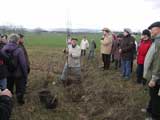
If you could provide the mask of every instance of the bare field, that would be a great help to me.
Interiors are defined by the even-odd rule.
[[[145,91],[143,87],[135,83],[135,73],[133,73],[131,81],[124,81],[120,76],[119,70],[114,70],[113,63],[110,70],[105,72],[100,70],[99,67],[101,64],[101,59],[98,51],[95,59],[91,61],[87,61],[85,57],[82,61],[82,80],[81,84],[72,84],[64,88],[62,84],[58,83],[59,77],[62,71],[65,60],[65,56],[62,52],[62,48],[40,47],[36,46],[36,47],[29,46],[28,49],[29,54],[31,63],[31,71],[28,82],[26,96],[25,94],[26,104],[23,106],[18,106],[15,101],[11,120],[141,120],[145,118],[145,114],[141,113],[140,109],[145,107],[148,100],[148,91]],[[54,110],[48,110],[41,104],[38,96],[38,92],[43,89],[45,83],[48,83],[47,89],[51,90],[58,98],[58,107]],[[51,84],[56,81],[55,85]]]

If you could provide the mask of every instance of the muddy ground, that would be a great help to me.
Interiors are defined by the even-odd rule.
[[[114,64],[111,65],[111,69],[107,71],[102,71],[99,67],[101,64],[101,59],[98,51],[94,60],[87,61],[85,57],[82,61],[82,79],[80,84],[73,83],[66,87],[65,87],[58,81],[64,65],[65,61],[65,56],[62,52],[62,49],[46,48],[34,48],[30,47],[32,48],[28,48],[31,64],[31,71],[28,82],[26,96],[25,94],[26,104],[20,107],[15,101],[11,120],[142,120],[145,118],[145,114],[141,113],[140,109],[145,107],[147,103],[148,99],[148,93],[142,85],[136,85],[135,70],[136,66],[134,66],[134,71],[132,75],[132,80],[128,81],[123,80],[120,75],[120,70],[114,70]],[[45,88],[44,87],[52,92],[52,94],[56,95],[58,100],[58,104],[57,108],[52,110],[48,110],[41,104],[38,96],[38,92]]]

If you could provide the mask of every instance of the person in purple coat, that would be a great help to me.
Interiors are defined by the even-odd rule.
[[[18,44],[19,44],[19,35],[15,34],[11,34],[8,39],[9,41],[9,43],[4,46],[2,50],[2,53],[10,60],[11,58],[7,56],[10,54],[8,53],[12,54],[12,59],[14,60],[14,66],[17,66],[11,69],[11,66],[8,65],[8,70],[7,83],[7,87],[13,94],[14,90],[14,83],[16,87],[16,92],[17,102],[21,105],[23,105],[25,103],[24,99],[24,95],[26,87],[26,83],[28,72],[27,64],[24,53],[22,49],[23,48],[20,48]]]

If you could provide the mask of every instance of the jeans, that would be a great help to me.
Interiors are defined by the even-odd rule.
[[[119,60],[114,59],[116,60],[114,60],[115,64],[115,69],[117,69],[121,67],[121,61]]]
[[[123,58],[121,62],[122,62],[121,66],[122,64],[122,71],[123,77],[125,77],[130,78],[131,70],[131,60],[123,60]]]
[[[7,79],[5,78],[3,79],[1,79],[0,82],[0,89],[3,90],[7,88]]]

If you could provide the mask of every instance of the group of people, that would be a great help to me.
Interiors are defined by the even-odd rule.
[[[25,103],[24,96],[24,95],[26,91],[26,87],[29,71],[30,73],[30,65],[28,55],[25,47],[23,43],[24,43],[24,35],[22,34],[10,34],[9,36],[5,35],[1,35],[0,38],[0,91],[1,89],[0,96],[0,118],[3,118],[3,120],[8,120],[11,109],[11,102],[12,104],[11,98],[14,93],[14,85],[16,88],[15,92],[16,94],[17,102],[19,105],[23,105]],[[2,104],[1,102],[2,100]],[[7,112],[8,110],[8,114]],[[6,117],[5,115],[6,113]]]
[[[155,22],[148,27],[148,29],[143,30],[139,43],[137,44],[133,35],[130,29],[124,29],[123,34],[116,35],[112,33],[110,29],[106,28],[103,29],[103,35],[100,41],[101,44],[100,49],[102,55],[103,67],[102,67],[104,71],[109,70],[110,66],[110,62],[114,60],[116,69],[121,68],[122,77],[126,80],[130,79],[133,66],[133,62],[136,57],[137,59],[137,83],[145,85],[147,82],[150,90],[150,100],[146,109],[150,116],[147,120],[160,120],[160,61],[159,63],[160,55],[160,22]],[[16,87],[16,96],[18,105],[22,105],[25,103],[24,98],[28,76],[30,72],[30,64],[27,52],[24,45],[24,36],[21,34],[12,34],[8,36],[6,35],[1,35],[0,40],[0,119],[8,120],[11,113],[12,104],[12,100],[11,98],[14,93],[14,84]],[[60,79],[63,84],[66,85],[69,73],[69,71],[73,71],[75,74],[75,79],[80,82],[81,76],[81,56],[86,56],[86,51],[89,47],[89,55],[87,59],[94,58],[94,52],[96,48],[96,44],[94,40],[91,41],[90,46],[88,41],[85,36],[81,42],[80,47],[77,43],[78,39],[74,38],[67,39],[67,48],[64,53],[67,53],[67,57],[65,65]]]
[[[137,62],[137,71],[136,69],[137,77],[137,83],[145,85],[146,85],[147,82],[150,89],[150,100],[148,106],[145,110],[149,113],[149,118],[145,119],[148,120],[160,120],[160,60],[159,62],[160,54],[160,22],[155,22],[150,26],[146,29],[142,31],[141,38],[138,43],[135,41],[135,37],[132,34],[130,29],[124,29],[124,30],[123,34],[118,34],[115,38],[115,34],[114,34],[107,28],[105,28],[101,31],[103,31],[103,36],[101,40],[101,48],[102,60],[104,64],[103,69],[104,70],[108,70],[110,65],[111,57],[115,60],[115,66],[116,70],[119,66],[120,67],[121,73],[124,80],[129,80],[131,76],[131,74],[133,67],[133,62],[135,58]]]
[[[150,26],[146,29],[142,31],[141,37],[138,43],[137,42],[135,36],[134,36],[129,28],[124,29],[123,34],[120,34],[116,35],[112,33],[110,29],[106,28],[103,29],[103,35],[100,41],[101,45],[100,47],[100,51],[102,55],[103,67],[102,67],[104,71],[109,70],[111,61],[115,61],[115,67],[116,69],[120,68],[123,80],[130,80],[134,62],[135,58],[137,62],[137,68],[136,72],[137,76],[137,83],[140,84],[146,85],[147,82],[150,89],[150,100],[148,106],[145,110],[149,113],[150,116],[149,116],[148,120],[160,120],[160,64],[159,60],[160,56],[160,22],[155,22]],[[89,48],[89,45],[86,35],[82,41],[80,46],[77,45],[77,39],[73,38],[69,41],[71,41],[70,44],[71,45],[68,49],[68,57],[67,59],[68,63],[66,62],[63,72],[61,76],[61,80],[62,80],[64,84],[66,80],[69,73],[68,72],[71,68],[75,72],[76,70],[76,75],[78,71],[78,73],[79,79],[80,77],[80,71],[81,73],[80,66],[81,68],[80,62],[81,56],[85,56],[86,54],[86,49]],[[92,48],[93,54],[96,47],[96,45],[94,41],[91,48]]]
[[[96,43],[94,40],[90,40],[92,41],[89,43],[86,36],[85,35],[81,41],[80,45],[81,51],[81,56],[86,56],[86,52],[88,48],[89,50],[88,55],[88,59],[93,59],[95,55]]]

